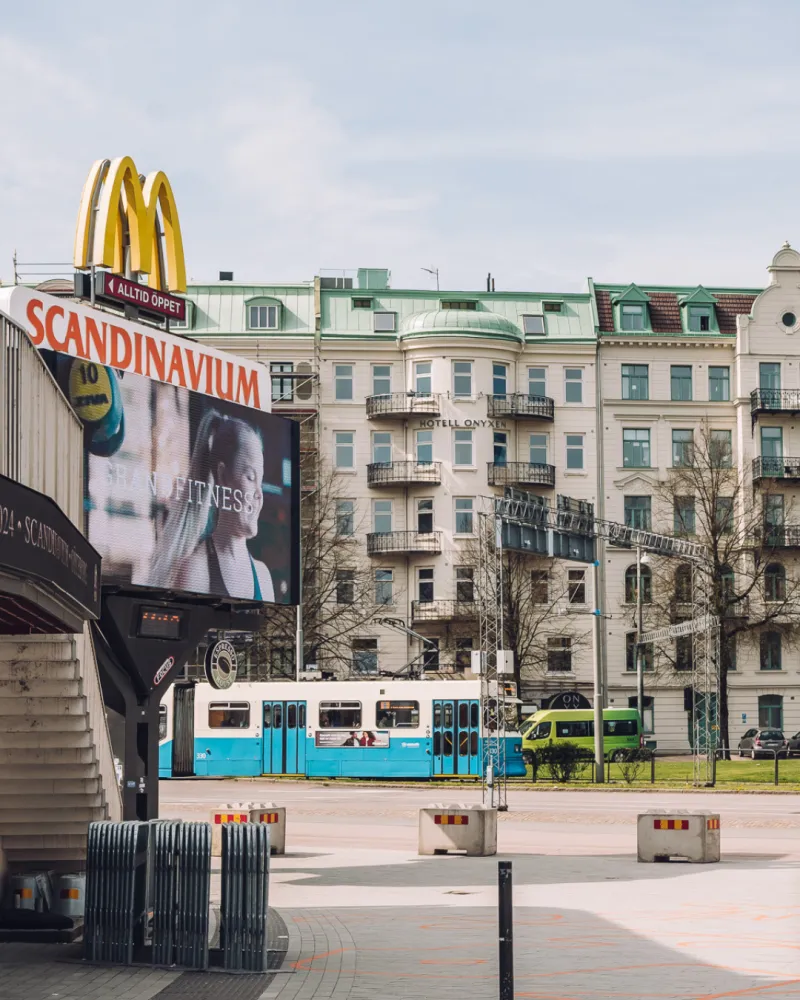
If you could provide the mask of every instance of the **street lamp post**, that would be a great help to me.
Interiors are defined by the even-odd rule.
[[[595,783],[604,783],[605,760],[604,745],[603,710],[604,700],[602,686],[601,646],[601,628],[602,612],[600,606],[599,583],[599,561],[595,560],[592,564],[593,598],[594,602],[593,627],[593,644],[594,732],[595,771]]]

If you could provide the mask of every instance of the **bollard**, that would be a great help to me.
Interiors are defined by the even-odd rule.
[[[250,810],[253,804],[240,802],[222,805],[210,813],[210,821],[212,832],[212,857],[220,857],[222,853],[222,835],[221,828],[224,823],[246,823],[250,821]]]
[[[259,803],[250,803],[249,819],[250,823],[264,823],[270,826],[269,836],[270,854],[281,855],[285,854],[286,836],[286,807],[278,806],[273,802]]]
[[[448,805],[441,804],[419,809],[418,854],[423,855],[444,854],[455,851],[462,852],[469,856],[489,856],[497,854],[497,809],[479,805],[452,804]]]
[[[501,860],[498,864],[498,925],[499,947],[499,1000],[513,1000],[514,994],[513,933],[512,870],[512,862]]]

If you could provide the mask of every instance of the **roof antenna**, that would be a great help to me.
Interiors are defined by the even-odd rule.
[[[438,293],[439,289],[439,268],[433,268],[421,267],[422,270],[430,274],[435,276],[436,280],[436,289]]]

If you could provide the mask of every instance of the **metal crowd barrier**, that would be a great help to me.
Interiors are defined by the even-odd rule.
[[[225,824],[222,828],[222,891],[220,940],[224,969],[262,972],[268,969],[268,900],[270,849],[268,825],[259,823]]]
[[[209,964],[209,918],[211,855],[211,833],[209,824],[174,821],[154,821],[153,826],[152,861],[152,964],[157,965],[176,965],[193,969],[207,969]]]

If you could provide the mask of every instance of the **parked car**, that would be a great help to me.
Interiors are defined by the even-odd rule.
[[[800,732],[798,732],[788,740],[787,751],[787,756],[791,757],[794,756],[800,756]]]
[[[782,731],[775,729],[754,729],[747,730],[740,740],[738,745],[739,757],[749,756],[752,760],[758,757],[766,757],[774,759],[775,755],[784,756],[788,755],[788,743]],[[800,753],[800,746],[797,751]]]

